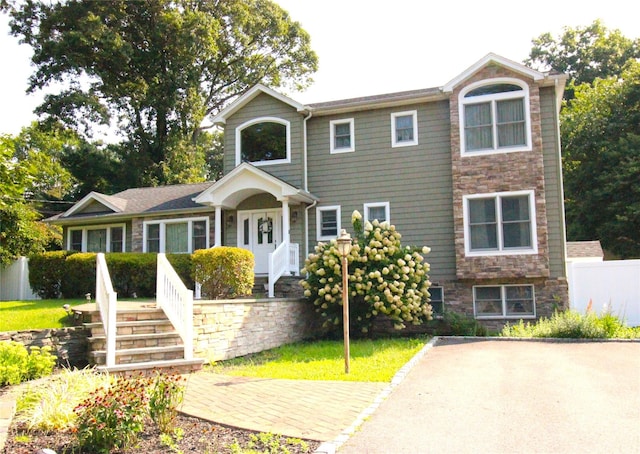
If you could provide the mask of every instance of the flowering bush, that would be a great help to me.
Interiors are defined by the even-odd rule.
[[[151,418],[157,425],[161,433],[165,434],[169,434],[177,416],[177,408],[182,402],[184,397],[185,387],[180,383],[185,380],[179,374],[168,375],[158,373],[150,380],[151,384],[149,388],[149,414]]]
[[[430,251],[429,247],[418,248],[400,245],[401,234],[391,225],[377,221],[362,223],[362,217],[358,211],[353,212],[352,223],[355,234],[354,243],[347,258],[349,270],[349,292],[350,326],[367,334],[376,315],[383,314],[394,320],[396,329],[403,329],[407,323],[419,324],[432,318],[428,289],[430,285],[428,278],[429,266],[422,257]],[[309,276],[301,282],[305,297],[311,301],[326,320],[324,326],[340,326],[342,321],[342,259],[337,249],[335,239],[328,243],[319,243],[306,260],[302,273]]]
[[[0,386],[11,385],[38,378],[51,374],[56,363],[56,357],[50,353],[51,347],[37,347],[33,346],[28,349],[21,343],[12,341],[4,341],[0,343]]]

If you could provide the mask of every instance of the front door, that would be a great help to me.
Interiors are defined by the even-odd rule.
[[[239,233],[239,245],[252,251],[255,257],[255,274],[268,274],[268,255],[272,252],[280,245],[282,240],[281,225],[282,209],[269,209],[262,211],[257,211],[241,212],[237,215],[240,222],[238,233]]]

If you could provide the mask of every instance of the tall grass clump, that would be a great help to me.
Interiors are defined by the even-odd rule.
[[[607,311],[599,315],[590,311],[584,314],[571,310],[561,312],[555,312],[550,319],[541,318],[536,324],[526,323],[521,320],[515,325],[506,324],[500,335],[504,337],[539,338],[562,338],[585,339],[609,339],[613,338],[620,339],[640,338],[640,329],[628,327],[623,320]]]
[[[75,426],[76,417],[74,410],[91,392],[108,386],[110,380],[108,375],[96,373],[90,369],[76,370],[65,369],[45,382],[27,388],[18,399],[16,405],[17,411],[15,420],[29,430],[65,430]]]

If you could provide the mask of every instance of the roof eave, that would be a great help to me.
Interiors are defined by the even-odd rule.
[[[322,116],[346,113],[351,112],[370,110],[382,108],[396,107],[420,103],[437,101],[449,99],[449,96],[445,94],[440,90],[439,92],[432,94],[420,96],[408,96],[403,98],[389,99],[385,100],[365,101],[347,102],[326,107],[315,107],[311,106],[311,110],[315,116]]]
[[[102,214],[68,218],[46,219],[42,221],[44,222],[56,225],[81,225],[89,223],[94,224],[100,224],[103,219],[105,222],[120,221],[124,221],[139,217],[154,217],[172,215],[177,215],[212,211],[211,207],[205,206],[179,209],[125,213]]]

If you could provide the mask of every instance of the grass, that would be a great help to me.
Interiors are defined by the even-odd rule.
[[[68,326],[72,326],[72,321],[66,312],[62,307],[65,303],[71,306],[87,303],[81,299],[68,300],[56,299],[50,300],[16,301],[4,301],[0,302],[0,332],[25,330],[34,329],[57,328]]]
[[[375,382],[390,382],[396,372],[424,346],[428,339],[424,337],[416,338],[391,338],[372,340],[354,340],[350,342],[350,374],[344,374],[344,341],[319,341],[295,343],[258,353],[213,364],[207,367],[207,371],[228,375],[267,378],[313,380],[329,380]]]

